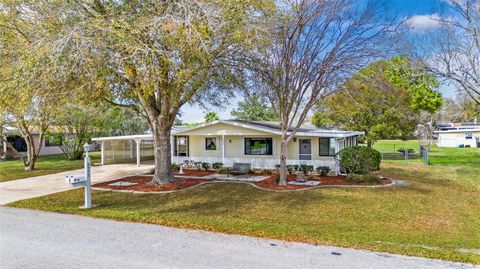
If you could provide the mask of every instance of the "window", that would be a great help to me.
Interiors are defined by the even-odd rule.
[[[245,155],[273,155],[273,153],[272,138],[245,138]]]
[[[319,155],[322,156],[334,156],[335,154],[335,139],[333,138],[319,138]]]
[[[175,146],[174,151],[174,156],[189,156],[189,150],[188,152],[189,144],[189,137],[187,136],[174,136],[174,142]]]
[[[215,150],[217,149],[216,142],[216,138],[205,138],[205,149],[208,150]]]
[[[473,134],[471,133],[465,133],[465,139],[472,139],[473,138]]]

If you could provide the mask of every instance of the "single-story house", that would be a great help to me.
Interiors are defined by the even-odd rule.
[[[44,136],[44,140],[40,151],[38,156],[55,155],[63,154],[61,147],[62,137],[57,134],[59,133],[46,133]],[[20,134],[17,128],[7,126],[3,128],[6,135],[7,140],[21,155],[25,156],[27,151],[27,145],[24,139]],[[7,148],[7,144],[0,140],[0,158],[12,157],[16,157],[12,151]],[[40,136],[39,132],[34,130],[32,134],[35,146],[35,148],[38,148],[40,140]],[[94,145],[90,147],[90,151],[98,150]]]
[[[27,150],[27,146],[25,141],[23,137],[19,135],[17,129],[12,127],[6,127],[6,136],[7,140],[20,154],[25,155]],[[63,154],[63,151],[61,150],[60,143],[57,138],[51,137],[47,135],[44,140],[40,151],[39,156],[50,155]],[[0,140],[1,147],[0,151],[0,155],[3,159],[7,156],[11,157],[15,157],[11,151],[7,149],[7,144]],[[39,143],[39,133],[34,130],[32,134],[34,141],[35,147],[38,147]]]
[[[437,146],[442,147],[476,147],[480,148],[480,125],[474,124],[469,125],[465,124],[461,124],[455,125],[452,124],[451,126],[444,126],[434,133],[438,136]]]
[[[272,169],[280,161],[280,144],[281,130],[278,122],[268,122],[233,120],[220,120],[193,127],[173,127],[171,139],[172,147],[172,162],[179,164],[187,160],[212,163],[219,162],[229,167],[234,163],[251,163],[252,168],[262,169],[267,168]],[[358,145],[358,137],[365,133],[354,131],[320,129],[310,126],[303,126],[297,132],[292,140],[288,143],[287,158],[287,164],[308,164],[317,166],[329,166],[333,169],[337,169],[337,163],[334,157],[337,152],[344,148]],[[139,165],[142,160],[153,158],[153,138],[151,134],[141,135],[93,138],[93,141],[101,142],[102,164],[115,162],[134,161]]]

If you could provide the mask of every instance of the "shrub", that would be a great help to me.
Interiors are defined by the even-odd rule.
[[[379,183],[381,182],[381,178],[378,175],[369,173],[364,175],[363,174],[363,178],[364,182],[371,183]]]
[[[263,174],[270,174],[273,172],[269,169],[264,169],[260,172]]]
[[[199,170],[203,169],[202,168],[202,162],[194,162],[195,167]]]
[[[354,173],[359,174],[363,174],[380,169],[381,156],[380,152],[371,148],[360,146],[356,146],[343,149],[337,153],[337,156],[340,160],[340,170],[344,173],[350,174]]]
[[[287,165],[286,168],[289,174],[292,174],[294,170],[294,166],[292,165]]]
[[[312,165],[309,165],[303,164],[299,166],[299,167],[303,174],[307,176],[310,172],[313,172],[314,168]]]
[[[206,162],[202,162],[201,165],[203,169],[208,170],[210,168],[210,164]]]
[[[212,164],[212,168],[217,170],[221,168],[222,166],[223,168],[223,163],[219,162],[214,163]]]
[[[173,171],[176,172],[178,172],[180,169],[180,165],[176,164],[177,163],[172,163],[172,167],[171,165]]]
[[[363,179],[361,175],[355,174],[347,174],[346,178],[347,180],[348,181],[352,183],[362,183],[363,181]]]
[[[328,174],[331,170],[332,169],[328,166],[320,166],[316,168],[317,173],[321,176],[323,176],[323,177],[328,175]]]
[[[227,167],[221,167],[216,171],[220,174],[229,174],[231,170],[231,168]]]
[[[275,164],[274,166],[277,172],[278,173],[280,169],[280,164]]]

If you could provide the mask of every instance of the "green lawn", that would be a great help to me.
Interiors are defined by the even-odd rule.
[[[414,149],[416,153],[417,152],[419,151],[419,144],[418,140],[408,140],[404,141],[400,140],[382,140],[373,144],[373,148],[381,152],[382,153],[398,153],[397,149],[398,150],[402,148]]]
[[[157,224],[237,234],[357,248],[480,264],[480,177],[480,168],[474,164],[480,159],[480,149],[458,149],[446,150],[440,149],[431,166],[425,166],[420,163],[412,162],[406,165],[399,161],[384,161],[380,173],[404,180],[409,183],[407,187],[371,189],[315,189],[297,192],[271,192],[257,189],[245,184],[225,183],[210,185],[176,193],[147,195],[105,192],[94,192],[93,201],[98,207],[88,210],[82,210],[78,208],[83,202],[83,190],[79,189],[14,203],[10,206],[84,215],[88,216]]]
[[[40,156],[37,161],[35,167],[34,171],[28,171],[24,170],[24,166],[22,160],[13,160],[0,162],[0,182],[24,178],[43,175],[56,173],[69,170],[81,168],[83,167],[83,160],[77,160],[71,161],[67,159],[65,155],[53,155],[51,156]],[[100,157],[100,152],[93,152],[91,155],[92,163],[99,161]]]

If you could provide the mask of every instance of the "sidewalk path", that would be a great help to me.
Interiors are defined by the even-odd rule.
[[[279,269],[283,268],[350,269],[383,269],[387,268],[404,269],[428,269],[479,268],[471,265],[421,258],[326,246],[317,246],[300,243],[289,243],[283,241],[164,227],[164,226],[106,220],[79,216],[5,207],[0,207],[0,268],[46,268],[50,269],[61,268],[197,268],[270,268]]]
[[[63,191],[70,189],[65,180],[65,176],[70,175],[84,175],[84,169],[78,169],[54,174],[40,176],[8,181],[0,183],[0,205],[4,205],[16,201],[40,196]],[[92,179],[92,184],[95,183],[111,180],[126,176],[134,175],[147,172],[151,169],[152,165],[143,165],[138,167],[134,164],[112,164],[114,165],[94,166],[91,167]]]

